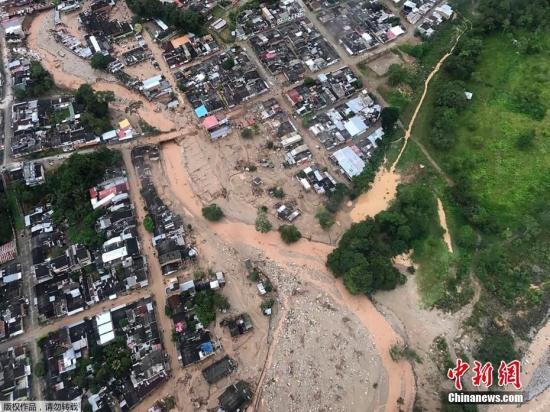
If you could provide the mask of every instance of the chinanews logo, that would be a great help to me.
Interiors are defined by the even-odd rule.
[[[454,381],[454,386],[457,392],[449,392],[448,397],[449,403],[484,403],[488,404],[497,403],[524,403],[523,393],[518,391],[522,390],[521,375],[521,362],[517,360],[513,360],[509,362],[501,361],[498,367],[496,375],[497,380],[496,385],[504,389],[512,389],[514,392],[506,391],[487,391],[463,392],[463,379],[467,378],[466,374],[471,368],[471,383],[474,388],[481,388],[490,389],[494,384],[494,377],[495,368],[491,362],[484,363],[474,360],[472,369],[469,363],[465,362],[458,358],[455,367],[447,369],[447,377]]]

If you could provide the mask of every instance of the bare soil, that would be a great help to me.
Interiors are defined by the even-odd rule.
[[[379,76],[384,76],[387,72],[389,68],[392,64],[402,64],[403,62],[400,56],[390,51],[381,55],[374,60],[373,60],[368,63],[368,67],[372,70]]]

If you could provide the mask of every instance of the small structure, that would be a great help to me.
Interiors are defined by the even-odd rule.
[[[244,381],[240,381],[230,386],[218,397],[219,403],[219,408],[226,412],[233,412],[244,411],[252,399],[252,393],[248,384]]]
[[[252,322],[250,317],[246,312],[235,317],[225,319],[220,322],[220,326],[224,326],[228,328],[231,336],[234,337],[245,334],[250,331],[253,327]]]
[[[202,373],[206,381],[211,385],[216,383],[223,378],[229,375],[236,369],[237,365],[235,361],[228,356],[225,357],[207,367],[202,370]]]
[[[339,166],[347,178],[351,180],[354,177],[360,174],[363,170],[365,166],[365,163],[358,153],[359,149],[355,150],[354,151],[353,146],[347,146],[333,153],[332,157],[336,162]]]

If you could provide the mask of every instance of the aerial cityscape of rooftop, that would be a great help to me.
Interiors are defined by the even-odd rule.
[[[550,411],[550,218],[550,142],[549,137],[550,1],[450,0],[5,0],[0,2],[0,162],[0,406],[1,410],[167,411],[444,411]]]

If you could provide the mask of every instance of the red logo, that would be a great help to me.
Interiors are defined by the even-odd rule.
[[[511,383],[517,390],[521,389],[522,385],[520,381],[521,365],[520,361],[515,360],[508,363],[501,361],[498,371],[498,386],[505,386]]]
[[[454,379],[454,383],[456,390],[462,390],[462,385],[461,378],[470,367],[468,363],[462,362],[461,358],[458,357],[456,367],[448,370],[447,375],[448,379]]]
[[[489,388],[493,383],[493,371],[494,369],[491,362],[487,362],[483,365],[478,360],[474,361],[474,366],[473,370],[475,374],[473,378],[472,377],[472,382],[474,386],[479,387],[482,382],[485,387]]]
[[[513,385],[516,390],[523,388],[520,380],[521,370],[521,362],[517,360],[513,360],[508,363],[502,360],[497,372],[498,378],[498,385],[501,386]],[[473,369],[474,375],[472,381],[473,386],[478,387],[482,384],[487,388],[493,386],[493,374],[494,368],[491,362],[487,362],[483,364],[475,359]],[[448,369],[447,378],[454,380],[454,385],[456,390],[462,390],[462,378],[471,366],[467,362],[463,362],[459,357],[457,360],[456,367]]]

